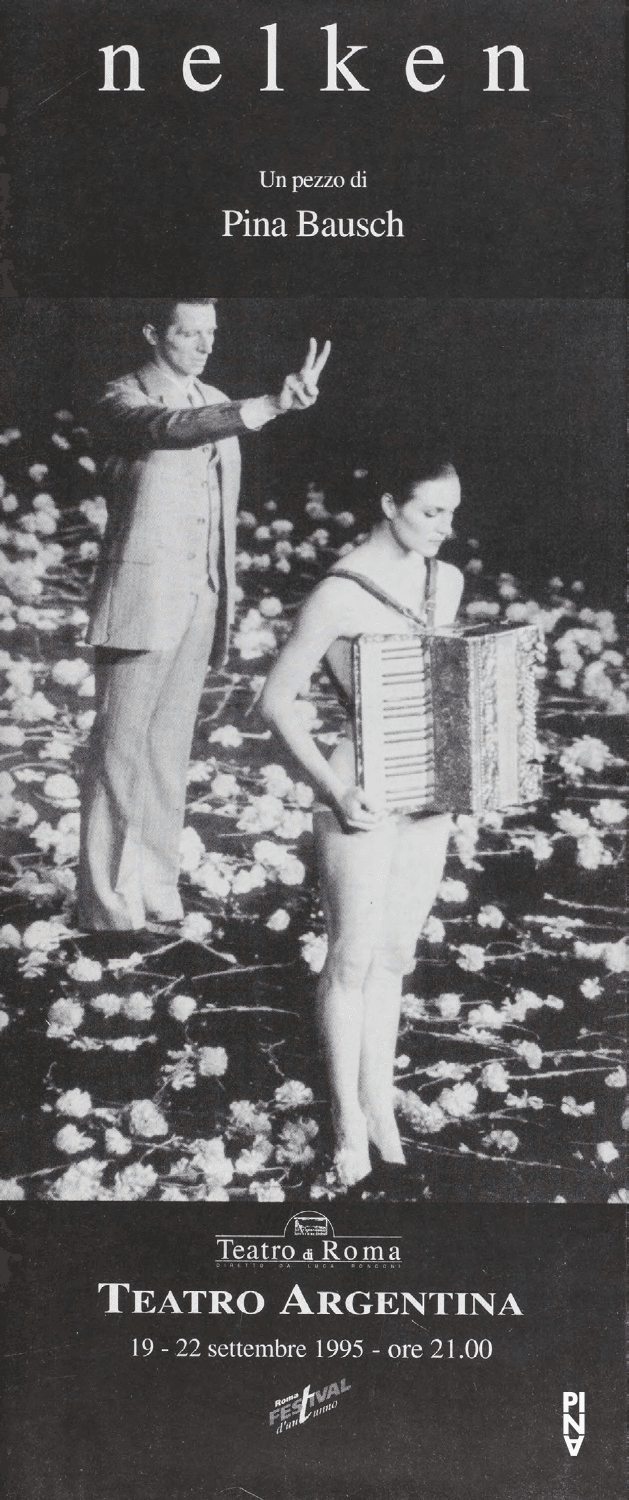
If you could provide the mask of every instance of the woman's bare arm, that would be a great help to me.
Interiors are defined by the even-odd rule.
[[[293,755],[325,801],[332,806],[346,826],[354,828],[371,828],[381,818],[381,810],[373,807],[360,788],[353,787],[348,790],[322,755],[296,709],[296,700],[333,641],[343,632],[340,617],[342,594],[338,584],[326,581],[307,598],[298,616],[293,632],[281,652],[267,679],[260,702],[261,712]]]

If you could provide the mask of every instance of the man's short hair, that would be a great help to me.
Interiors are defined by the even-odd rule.
[[[165,299],[155,299],[145,305],[143,320],[143,325],[148,323],[154,327],[160,338],[164,336],[173,321],[175,310],[179,305],[196,305],[205,306],[214,305],[218,299],[214,297],[200,298],[184,297]]]

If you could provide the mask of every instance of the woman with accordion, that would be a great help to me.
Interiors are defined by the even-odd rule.
[[[367,538],[335,566],[304,602],[292,633],[267,680],[261,702],[262,712],[315,788],[314,837],[328,937],[327,957],[318,987],[318,1023],[327,1065],[338,1178],[343,1186],[389,1186],[404,1173],[404,1154],[394,1112],[393,1076],[403,978],[413,967],[417,943],[442,877],[450,829],[449,814],[387,813],[383,799],[368,797],[357,782],[353,719],[352,643],[361,635],[408,636],[454,622],[464,582],[458,569],[436,558],[449,535],[461,495],[459,478],[447,450],[419,451],[419,447],[408,456],[395,457],[380,488],[373,528]],[[316,668],[323,663],[347,712],[347,728],[326,761],[296,709],[296,700]]]

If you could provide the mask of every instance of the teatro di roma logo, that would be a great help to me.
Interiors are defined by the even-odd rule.
[[[294,1213],[288,1221],[281,1237],[274,1238],[268,1235],[216,1235],[218,1253],[216,1259],[218,1264],[235,1263],[242,1261],[284,1264],[288,1262],[311,1263],[355,1262],[378,1264],[401,1264],[400,1236],[389,1236],[385,1239],[371,1235],[336,1235],[330,1219],[324,1214],[313,1210]]]

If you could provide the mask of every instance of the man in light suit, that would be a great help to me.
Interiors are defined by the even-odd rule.
[[[144,928],[147,918],[177,922],[184,914],[177,886],[188,764],[197,710],[208,663],[220,668],[226,659],[235,598],[235,531],[240,478],[239,434],[257,430],[284,413],[309,408],[317,398],[317,379],[330,351],[327,343],[319,356],[313,339],[301,372],[288,376],[279,395],[232,402],[221,392],[199,380],[213,346],[216,324],[215,299],[162,300],[142,330],[152,355],[140,371],[110,383],[97,408],[94,432],[107,454],[108,521],[95,586],[87,641],[95,647],[96,716],[89,743],[83,789],[79,873],[79,922],[85,929],[121,931]]]

